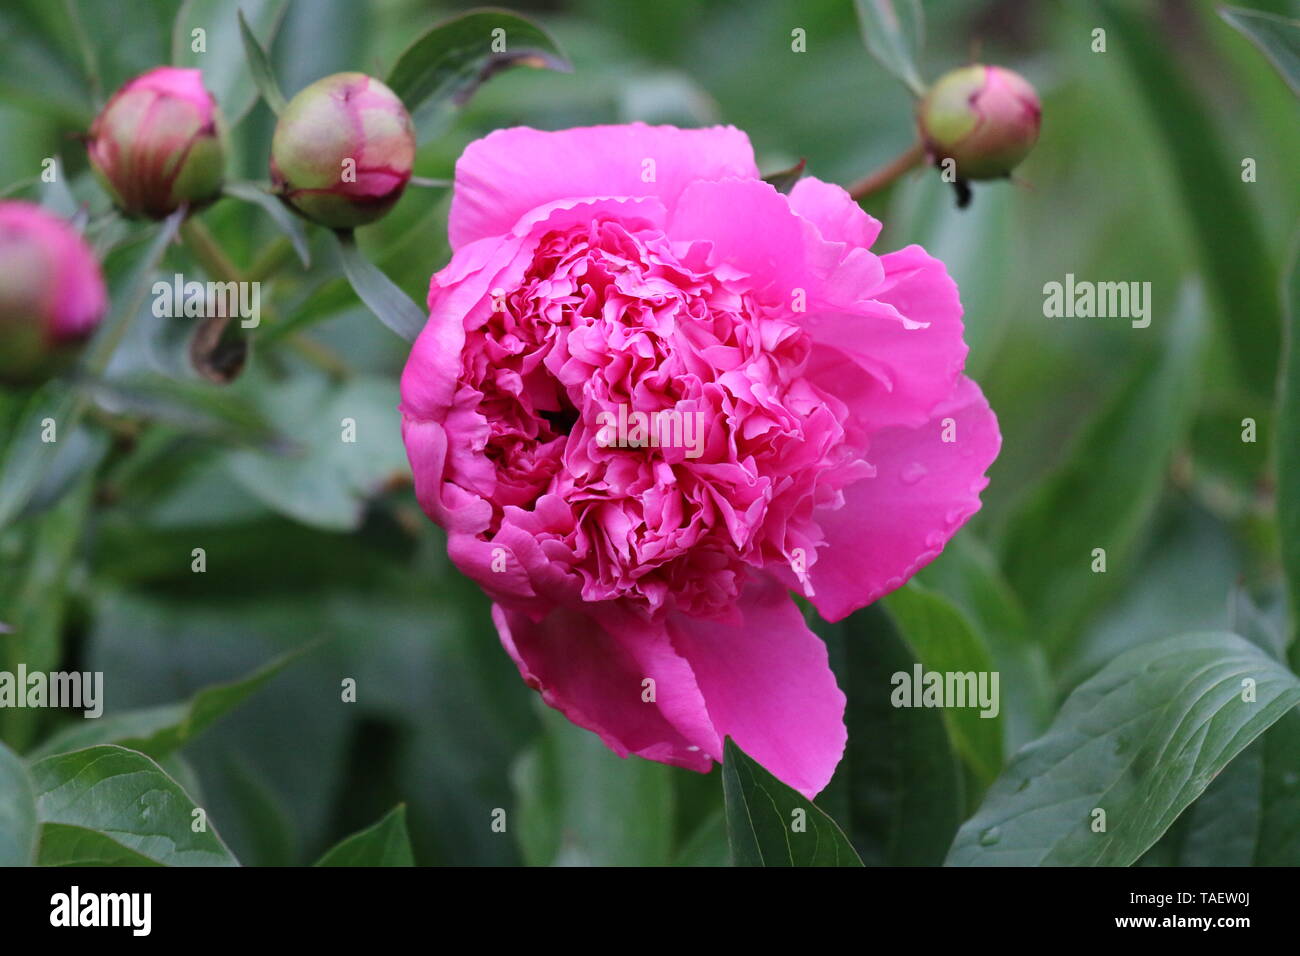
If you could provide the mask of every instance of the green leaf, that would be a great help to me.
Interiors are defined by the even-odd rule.
[[[298,649],[279,656],[253,673],[241,679],[205,688],[185,702],[81,721],[46,741],[33,752],[32,759],[102,744],[113,744],[134,750],[159,760],[186,745],[216,721],[256,692],[302,654],[305,649]]]
[[[1231,762],[1145,859],[1160,865],[1197,866],[1300,866],[1300,789],[1295,786],[1296,767],[1300,767],[1300,711],[1291,710]],[[1154,860],[1163,851],[1170,856]]]
[[[985,711],[976,700],[967,699],[964,706],[943,706],[941,712],[955,746],[978,776],[986,783],[996,776],[1002,765],[1002,732],[1001,687],[994,688],[991,682],[996,671],[987,647],[966,616],[945,598],[914,582],[886,597],[884,604],[897,623],[900,634],[914,652],[923,672],[944,675],[972,675],[974,682],[958,680],[955,687],[961,694],[976,693],[982,676],[992,699],[993,716],[981,716]],[[910,688],[912,674],[906,674]]]
[[[1300,20],[1281,16],[1261,11],[1230,7],[1220,7],[1218,13],[1226,22],[1247,37],[1266,56],[1293,91],[1300,95]]]
[[[30,769],[37,796],[37,815],[42,824],[58,824],[92,830],[125,849],[160,864],[218,866],[237,865],[209,821],[196,833],[199,817],[189,795],[149,757],[118,746],[99,746],[37,760]],[[49,838],[57,844],[48,853],[69,856],[63,842],[68,836],[67,831],[53,831]],[[105,844],[97,840],[99,853]]]
[[[1285,317],[1282,367],[1279,379],[1276,450],[1278,527],[1282,549],[1282,561],[1287,577],[1291,618],[1291,664],[1300,669],[1300,532],[1300,230],[1292,239],[1289,265],[1284,280]]]
[[[859,610],[839,624],[817,624],[818,631],[825,634],[837,678],[847,697],[845,721],[848,731],[847,749],[830,785],[818,799],[823,807],[838,814],[866,865],[937,865],[941,863],[966,812],[962,769],[941,712],[933,708],[892,706],[893,675],[902,673],[910,677],[916,659],[881,604]]]
[[[245,48],[245,33],[256,43],[256,35],[262,36],[261,48],[270,47],[287,10],[288,0],[185,0],[178,10],[173,26],[172,57],[174,66],[199,67],[203,72],[205,86],[216,99],[231,127],[239,123],[255,104],[263,77],[234,52]],[[194,50],[194,29],[204,30],[205,50]]]
[[[37,820],[35,796],[33,784],[21,759],[3,744],[0,744],[0,867],[28,866],[33,862],[37,838]]]
[[[385,325],[409,342],[413,342],[425,325],[427,316],[399,287],[361,253],[351,232],[337,232],[336,236],[343,269],[356,294]]]
[[[1253,188],[1243,183],[1235,159],[1229,158],[1221,144],[1231,141],[1217,131],[1212,122],[1213,110],[1199,97],[1164,30],[1152,17],[1119,0],[1102,0],[1096,7],[1101,23],[1118,41],[1116,46],[1135,77],[1137,88],[1146,101],[1148,114],[1163,139],[1174,183],[1178,186],[1206,281],[1215,303],[1215,315],[1225,339],[1231,344],[1241,383],[1257,396],[1268,395],[1273,386],[1278,357],[1280,321],[1275,282],[1275,255],[1263,234],[1247,192]],[[1213,194],[1213,204],[1204,200]]]
[[[348,837],[326,852],[315,865],[325,867],[414,867],[414,859],[406,827],[404,805],[399,805],[376,824]]]
[[[41,826],[38,865],[43,866],[158,866],[162,864],[117,842],[111,837],[95,830],[73,825],[47,823]]]
[[[782,194],[788,194],[803,175],[806,165],[806,159],[800,159],[798,163],[790,168],[773,173],[763,177],[765,182],[769,183]]]
[[[1101,595],[1114,583],[1135,572],[1131,562],[1162,492],[1168,463],[1188,428],[1200,374],[1204,326],[1200,296],[1185,288],[1175,321],[1158,349],[1140,359],[1135,372],[1100,413],[1083,428],[1062,464],[1012,516],[1000,542],[1005,575],[1027,606],[1032,627],[1052,652],[1099,606]],[[1105,550],[1105,573],[1092,571],[1097,547]]]
[[[862,862],[839,826],[825,813],[797,792],[783,783],[745,753],[728,736],[724,744],[723,779],[727,826],[734,864],[740,866],[862,866]]]
[[[503,10],[479,10],[460,15],[434,26],[414,41],[399,57],[385,82],[402,100],[414,117],[417,127],[424,127],[423,118],[437,112],[464,105],[481,84],[497,73],[516,65],[572,72],[572,65],[546,31],[529,20]]]
[[[506,827],[514,833],[527,865],[653,866],[669,864],[672,856],[674,797],[670,767],[635,757],[620,759],[591,732],[577,727],[549,708],[542,715],[543,733],[536,743],[519,758],[510,772],[517,806]]]
[[[260,206],[270,217],[274,223],[291,243],[304,268],[311,268],[310,249],[302,220],[288,209],[281,200],[256,183],[250,182],[228,182],[223,187],[224,195]]]
[[[1020,751],[989,792],[979,811],[961,828],[946,862],[955,865],[1129,865],[1143,855],[1238,753],[1300,702],[1300,680],[1254,645],[1228,631],[1179,636],[1141,646],[1119,656],[1069,696],[1046,735]],[[1096,810],[1104,811],[1105,832],[1093,832],[1101,822]],[[1243,700],[1247,687],[1253,688],[1254,700]]]
[[[924,96],[925,85],[921,78],[917,65],[924,39],[924,18],[920,0],[855,0],[861,34],[868,51],[884,69],[904,83],[915,96]]]
[[[267,54],[249,26],[241,9],[238,14],[241,40],[249,70],[260,94],[275,114],[280,114],[288,103],[279,87]]]

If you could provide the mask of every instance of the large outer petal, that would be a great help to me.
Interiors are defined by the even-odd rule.
[[[877,470],[876,476],[853,484],[844,491],[845,503],[839,510],[815,513],[827,541],[808,573],[816,593],[810,598],[824,618],[835,622],[898,587],[938,555],[948,540],[980,506],[979,494],[988,484],[985,471],[996,457],[1002,441],[996,419],[976,384],[963,376],[951,396],[934,409],[931,419],[920,428],[892,427],[873,434],[868,457]],[[955,441],[943,442],[944,423],[950,417],[955,425]]]
[[[730,127],[683,130],[671,126],[632,125],[592,127],[546,132],[524,127],[498,130],[468,146],[457,163],[454,192],[449,221],[450,240],[453,250],[480,238],[508,234],[520,218],[534,208],[559,200],[591,196],[660,198],[669,210],[690,182],[735,177],[753,179],[759,176],[746,134]]]
[[[540,692],[544,701],[576,724],[594,732],[621,757],[629,754],[705,772],[722,751],[689,665],[674,648],[663,627],[634,620],[611,607],[557,607],[538,621],[526,614],[494,605],[492,614],[504,646],[527,684]],[[644,700],[646,677],[655,681],[655,701]],[[605,611],[602,621],[588,611]]]
[[[786,590],[774,580],[765,577],[753,579],[738,603],[743,622],[734,625],[676,615],[667,621],[675,649],[690,663],[718,737],[728,736],[777,777],[810,798],[824,788],[842,756],[847,737],[843,719],[846,700],[829,666],[826,646],[809,628]]]

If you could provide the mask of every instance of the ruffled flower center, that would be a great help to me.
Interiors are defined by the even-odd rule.
[[[675,608],[697,616],[722,615],[737,599],[749,568],[780,562],[804,582],[824,536],[811,515],[818,507],[840,507],[843,487],[872,473],[860,444],[845,436],[845,406],[804,377],[813,347],[790,303],[765,300],[745,273],[713,260],[709,241],[673,242],[647,220],[598,218],[583,226],[544,233],[517,288],[493,290],[492,312],[479,327],[467,330],[459,385],[478,397],[477,411],[486,424],[483,453],[494,468],[495,486],[484,491],[494,510],[490,539],[513,506],[531,512],[542,496],[555,495],[568,507],[548,510],[539,542],[548,557],[580,576],[585,601],[624,599],[650,616]]]

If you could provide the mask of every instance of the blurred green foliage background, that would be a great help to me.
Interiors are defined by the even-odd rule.
[[[184,359],[185,320],[140,319],[109,371],[123,382],[181,382],[187,402],[212,403],[229,428],[197,427],[165,411],[177,384],[148,403],[98,413],[46,482],[71,488],[53,508],[0,536],[0,587],[40,596],[45,656],[64,667],[105,671],[108,713],[170,702],[252,670],[285,648],[324,640],[184,751],[172,765],[244,863],[300,863],[404,801],[419,863],[723,862],[719,779],[610,755],[596,739],[542,709],[499,647],[484,598],[447,564],[440,531],[421,516],[408,485],[395,408],[405,346],[357,301],[317,229],[310,270],[287,262],[267,281],[249,369],[229,387],[202,383]],[[979,620],[1003,672],[1007,753],[1040,733],[1066,693],[1125,647],[1170,633],[1234,623],[1242,594],[1280,627],[1283,589],[1269,470],[1283,270],[1300,206],[1298,102],[1270,65],[1204,1],[1060,2],[1053,0],[927,0],[926,78],[976,57],[1023,72],[1043,97],[1043,137],[1013,183],[977,184],[972,208],[960,212],[933,170],[916,171],[864,205],[885,224],[880,249],[920,242],[949,264],[965,304],[970,367],[999,416],[1005,440],[979,515],[923,580],[980,619],[969,568],[985,568],[1010,612]],[[806,159],[808,173],[846,184],[902,152],[914,139],[910,96],[865,54],[850,0],[575,1],[504,4],[545,24],[576,65],[572,75],[517,68],[496,78],[420,147],[416,175],[448,179],[464,144],[494,128],[520,123],[545,128],[626,121],[735,124],[750,135],[765,173]],[[45,156],[60,156],[75,200],[105,210],[78,141],[96,107],[64,3],[10,0],[0,13],[0,187],[33,178]],[[270,51],[287,96],[324,74],[355,69],[383,76],[407,42],[436,20],[470,6],[415,0],[293,0]],[[411,187],[391,217],[360,232],[362,248],[418,303],[446,258],[447,190]],[[168,61],[177,3],[158,0],[79,2],[104,94],[143,69]],[[1045,319],[1042,286],[1070,274],[1095,281],[1150,281],[1154,302],[1152,326],[1134,330],[1125,319]],[[201,216],[236,262],[247,268],[278,234],[261,209],[223,200]],[[233,132],[232,178],[264,179],[274,116],[261,102]],[[224,17],[227,28],[209,31],[207,57],[244,70],[231,1],[188,4],[191,17]],[[56,729],[60,715],[2,712],[0,734],[21,753]],[[329,438],[340,415],[357,417],[365,464],[339,459]],[[263,421],[300,447],[277,456],[235,426]],[[162,273],[197,271],[186,249],[170,249]],[[138,244],[128,235],[109,257],[110,278]],[[1107,547],[1108,573],[1089,572],[1090,550]],[[340,703],[342,678],[357,679],[357,703]],[[493,809],[508,810],[508,833],[492,832]],[[192,548],[206,549],[207,572],[191,572]],[[807,53],[791,52],[792,29],[806,30]],[[1258,442],[1242,442],[1243,418],[1257,421]],[[1107,52],[1092,52],[1094,28],[1107,29]],[[1289,2],[1243,4],[1296,15]],[[1255,160],[1256,182],[1241,181],[1244,158]],[[839,780],[821,801],[835,815]],[[882,842],[866,858],[897,860]]]

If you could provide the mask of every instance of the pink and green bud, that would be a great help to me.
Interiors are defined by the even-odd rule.
[[[11,385],[36,384],[63,368],[76,353],[77,346],[90,336],[107,309],[107,294],[101,270],[89,246],[72,226],[35,205],[19,201],[0,201],[0,383]]]
[[[931,86],[918,107],[918,125],[927,149],[937,165],[952,159],[958,180],[980,180],[1006,177],[1028,154],[1038,138],[1041,120],[1041,107],[1035,89],[1019,74],[1001,67],[974,65],[948,72]]]
[[[397,202],[410,178],[417,143],[410,116],[398,97],[384,84],[361,73],[332,74],[306,87],[291,100],[280,117],[272,143],[271,174],[274,188],[288,205],[308,219],[333,228],[351,228],[379,220]]]
[[[91,126],[88,149],[91,164],[102,185],[111,194],[117,206],[129,215],[161,220],[183,204],[198,205],[216,198],[221,189],[225,156],[224,122],[214,99],[204,87],[199,69],[158,67],[128,82],[116,92]]]

